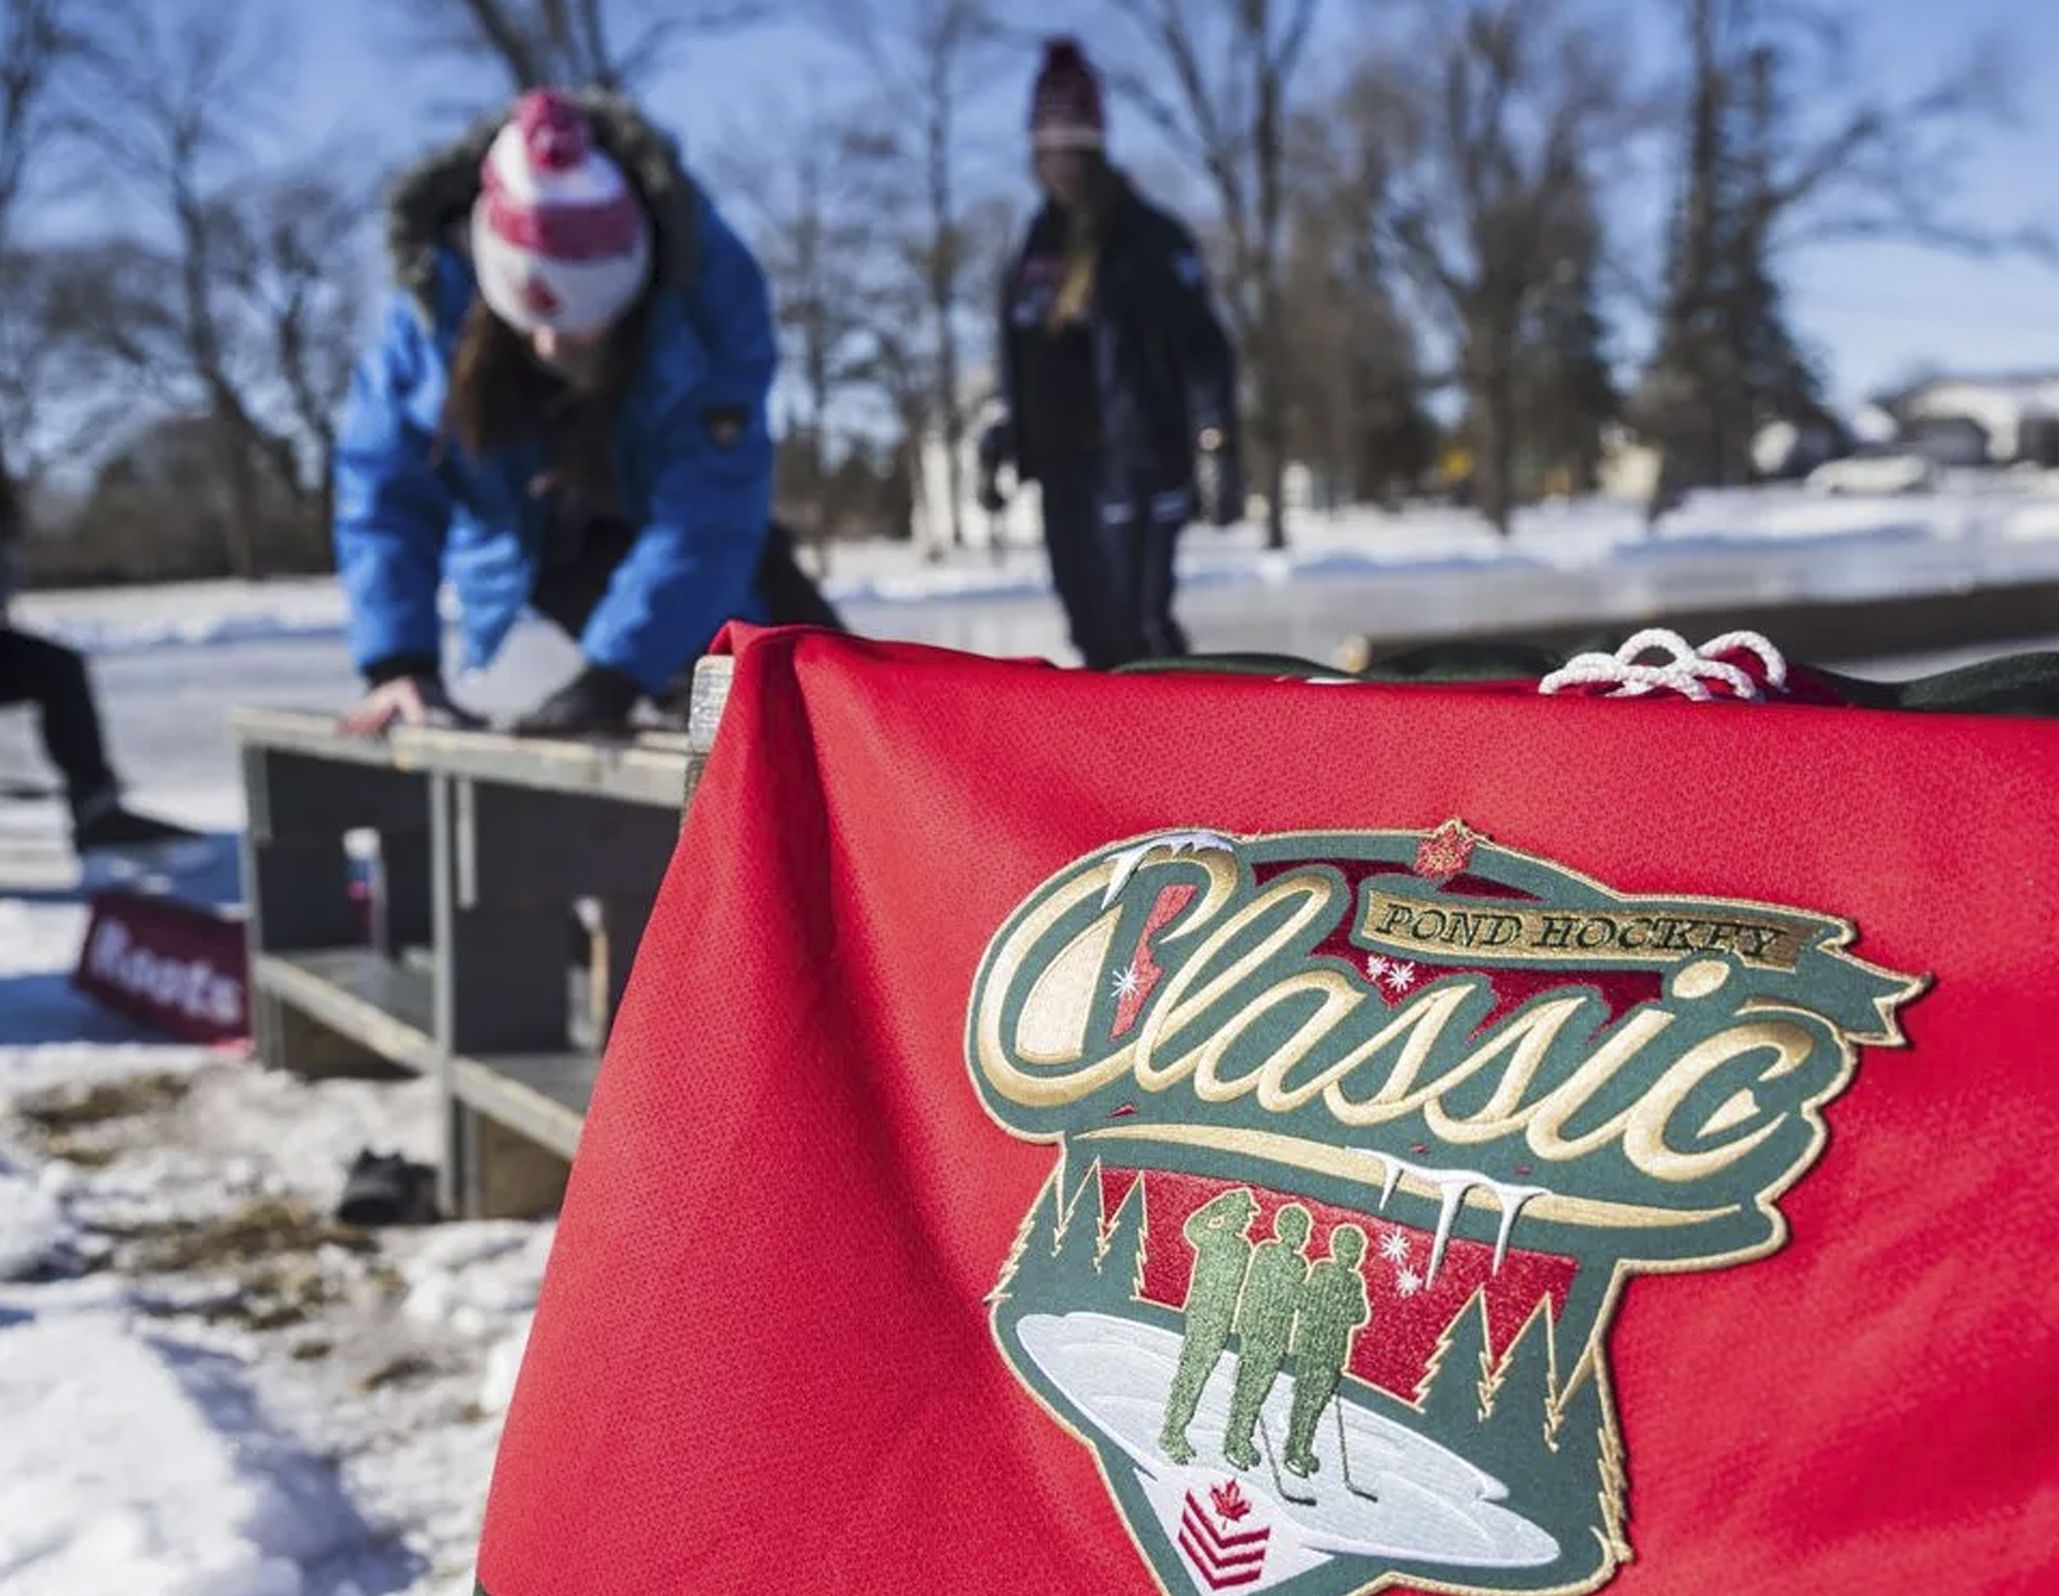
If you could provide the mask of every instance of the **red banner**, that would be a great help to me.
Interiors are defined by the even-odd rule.
[[[73,984],[100,1002],[184,1041],[223,1044],[248,1037],[247,962],[242,926],[216,912],[170,899],[116,890],[96,894]]]

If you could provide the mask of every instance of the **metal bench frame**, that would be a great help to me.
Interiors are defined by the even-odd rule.
[[[543,742],[482,733],[405,728],[380,741],[343,736],[330,716],[246,710],[234,715],[249,819],[244,846],[252,1028],[263,1061],[301,1075],[420,1075],[438,1081],[444,1122],[440,1191],[444,1212],[466,1216],[532,1216],[560,1201],[599,1063],[596,1052],[570,1045],[568,918],[576,901],[595,907],[594,1032],[605,1035],[727,698],[733,662],[708,658],[696,670],[687,734],[651,734],[623,744]],[[350,890],[344,834],[362,827],[379,833],[388,895],[383,948],[368,941]]]

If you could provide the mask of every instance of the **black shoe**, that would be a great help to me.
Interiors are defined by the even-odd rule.
[[[335,1216],[341,1223],[362,1228],[433,1223],[438,1217],[435,1199],[436,1173],[430,1166],[413,1162],[398,1154],[377,1154],[366,1148],[357,1155],[348,1172]]]
[[[634,679],[613,668],[589,665],[571,680],[514,723],[512,730],[519,737],[556,738],[619,737],[627,734],[630,715],[643,691]]]
[[[73,840],[75,851],[81,855],[104,850],[145,851],[174,847],[202,840],[197,832],[129,810],[112,797],[81,804],[74,821]]]

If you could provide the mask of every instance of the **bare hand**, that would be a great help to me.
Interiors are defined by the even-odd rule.
[[[360,736],[380,736],[395,726],[476,725],[478,721],[456,709],[437,682],[419,677],[399,677],[372,688],[363,699],[340,717],[339,728],[346,734]]]

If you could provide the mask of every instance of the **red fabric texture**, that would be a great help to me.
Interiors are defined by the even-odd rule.
[[[1054,1159],[985,1115],[963,1059],[967,1003],[988,939],[1051,872],[1110,841],[1176,825],[1237,833],[1433,828],[1449,818],[1629,892],[1697,894],[1817,908],[1857,922],[1861,957],[1936,980],[1903,1014],[1908,1050],[1866,1049],[1819,1164],[1780,1202],[1793,1234],[1778,1254],[1735,1269],[1632,1281],[1611,1334],[1611,1376],[1627,1451],[1631,1561],[1605,1588],[1629,1596],[2059,1592],[2059,1273],[2046,1260],[2059,1208],[2058,724],[1811,707],[1569,699],[1411,687],[1343,689],[1222,676],[1107,677],[808,632],[735,629],[736,683],[602,1069],[494,1481],[479,1574],[491,1596],[640,1596],[649,1592],[1149,1592],[1156,1588],[1084,1446],[1039,1408],[994,1345],[985,1301]]]

